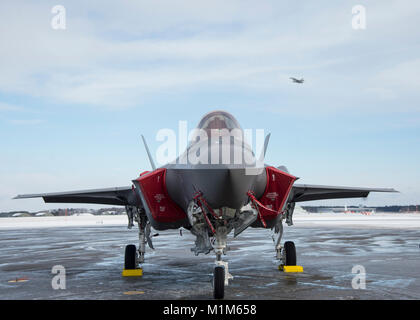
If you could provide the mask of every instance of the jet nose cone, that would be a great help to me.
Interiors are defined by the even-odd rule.
[[[212,173],[211,179],[201,182],[199,185],[200,190],[203,194],[203,196],[211,207],[216,209],[223,207],[228,207],[234,209],[240,209],[245,203],[247,199],[247,192],[251,189],[255,179],[255,176],[251,176],[245,175],[244,169],[226,169],[222,170],[217,170]]]

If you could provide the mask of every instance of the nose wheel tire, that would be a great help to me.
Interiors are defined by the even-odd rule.
[[[134,245],[127,245],[125,248],[125,261],[124,268],[127,269],[136,269],[137,264],[136,261],[136,246]]]
[[[286,266],[295,266],[297,262],[296,255],[296,250],[294,242],[290,241],[288,241],[284,243],[283,254],[283,260]]]
[[[213,287],[214,293],[214,299],[223,299],[224,297],[225,274],[225,272],[224,267],[218,266],[214,269]]]

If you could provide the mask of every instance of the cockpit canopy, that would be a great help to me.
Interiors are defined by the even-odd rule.
[[[178,159],[179,163],[189,164],[191,160],[199,157],[202,164],[221,164],[226,165],[231,164],[238,165],[242,165],[245,159],[254,159],[254,154],[248,140],[247,136],[236,119],[229,113],[225,111],[217,110],[209,113],[203,116],[198,125],[189,135],[189,141],[188,146],[184,153]]]
[[[199,123],[197,129],[202,129],[206,131],[209,136],[212,129],[220,129],[218,130],[227,129],[230,131],[233,129],[238,129],[242,131],[242,129],[238,122],[232,115],[227,112],[223,111],[212,111],[204,116]]]

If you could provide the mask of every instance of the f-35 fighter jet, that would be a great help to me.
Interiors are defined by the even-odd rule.
[[[298,83],[302,84],[304,81],[303,77],[302,79],[293,78],[295,77],[290,77],[290,78],[294,83]]]
[[[294,242],[289,241],[282,245],[283,223],[293,225],[292,217],[296,203],[312,200],[367,197],[370,192],[397,192],[393,189],[344,187],[300,184],[296,183],[297,177],[288,172],[287,167],[267,164],[263,162],[270,134],[266,137],[263,150],[259,158],[255,155],[250,146],[243,138],[244,132],[235,118],[225,111],[214,111],[205,115],[198,124],[196,138],[190,141],[186,150],[176,160],[156,169],[148,148],[145,144],[153,170],[144,172],[132,180],[132,186],[80,191],[19,195],[16,199],[42,197],[46,203],[88,203],[125,206],[130,228],[137,222],[139,229],[139,246],[127,245],[125,252],[125,269],[137,269],[144,263],[146,243],[153,249],[151,229],[160,230],[185,228],[191,232],[196,238],[192,252],[196,255],[214,252],[216,257],[216,266],[214,270],[214,297],[218,299],[223,298],[225,286],[232,277],[228,271],[227,262],[222,261],[222,255],[226,254],[227,244],[227,236],[232,230],[235,237],[248,228],[271,228],[276,236],[274,250],[281,265],[296,265],[296,254]]]

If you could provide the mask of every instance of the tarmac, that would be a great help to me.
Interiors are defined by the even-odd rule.
[[[75,299],[79,300],[102,299],[182,299],[212,299],[212,276],[214,264],[214,254],[195,256],[190,250],[195,238],[185,229],[181,236],[179,231],[163,231],[153,238],[155,250],[148,249],[142,277],[122,277],[125,244],[137,244],[137,229],[128,230],[124,225],[102,225],[84,226],[16,228],[0,229],[0,299]],[[284,241],[295,241],[298,263],[304,267],[304,273],[285,273],[278,270],[271,231],[262,229],[248,229],[236,238],[229,237],[229,250],[223,260],[229,261],[229,271],[234,277],[225,289],[225,299],[344,299],[348,300],[383,299],[420,299],[420,228],[375,228],[343,223],[331,223],[331,219],[325,219],[325,224],[297,221],[294,226],[285,226]],[[65,289],[53,289],[52,283],[55,276],[51,269],[58,264],[65,268]],[[366,273],[365,288],[353,289],[352,283],[359,274],[351,272],[354,266],[362,266]]]

